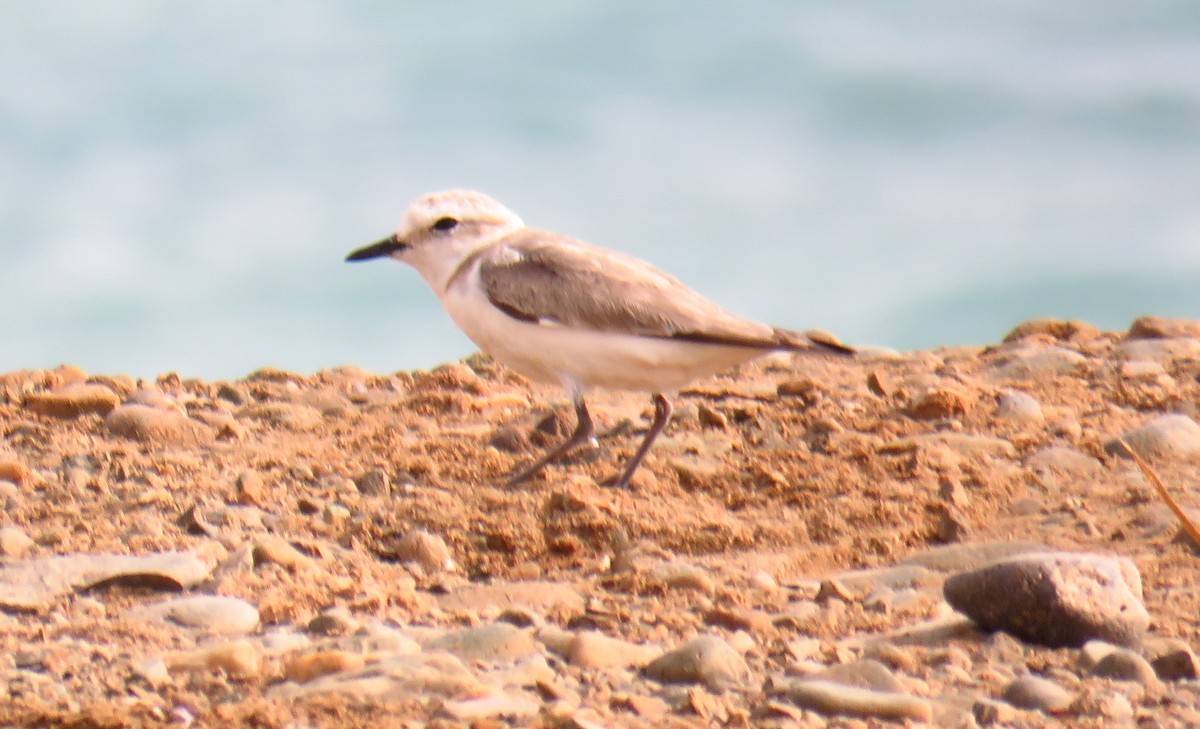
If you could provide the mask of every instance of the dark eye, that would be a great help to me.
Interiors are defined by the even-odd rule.
[[[435,222],[432,226],[432,229],[438,231],[449,231],[456,227],[460,223],[457,219],[450,217],[442,217]]]

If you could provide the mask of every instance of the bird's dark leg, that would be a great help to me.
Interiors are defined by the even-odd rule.
[[[652,396],[655,407],[655,416],[647,433],[637,451],[630,459],[623,473],[619,479],[611,484],[613,488],[622,488],[627,487],[633,475],[648,452],[654,441],[666,427],[673,413],[673,407],[669,400],[660,393],[656,393]]]
[[[571,436],[561,444],[552,449],[531,465],[509,478],[507,484],[511,486],[525,481],[537,473],[547,465],[559,459],[575,448],[594,438],[594,427],[585,403],[582,397],[577,397],[574,402],[577,419],[577,425]]]

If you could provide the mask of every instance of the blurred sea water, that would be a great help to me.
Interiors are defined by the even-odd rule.
[[[235,378],[267,364],[302,372],[350,362],[378,372],[429,366],[473,352],[414,271],[390,262],[347,266],[345,252],[390,233],[412,197],[442,187],[477,186],[516,210],[526,221],[645,257],[735,312],[792,328],[825,327],[850,342],[907,348],[993,342],[1024,318],[1053,315],[1120,329],[1142,313],[1200,318],[1200,5],[1187,2],[912,2],[884,0],[699,5],[677,1],[592,3],[178,2],[65,0],[54,4],[5,2],[0,50],[0,371],[73,362],[91,371]]]

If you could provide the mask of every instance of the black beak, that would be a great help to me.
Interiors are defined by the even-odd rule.
[[[398,240],[395,234],[389,237],[351,252],[345,260],[349,262],[368,260],[380,257],[385,257],[407,248],[407,244]]]

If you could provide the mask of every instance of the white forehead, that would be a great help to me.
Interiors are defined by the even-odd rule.
[[[501,224],[519,227],[524,226],[520,217],[492,198],[483,193],[472,190],[459,189],[431,193],[421,197],[412,203],[407,212],[406,218],[409,224],[418,227],[425,227],[441,218],[450,217],[463,222],[475,222]]]

